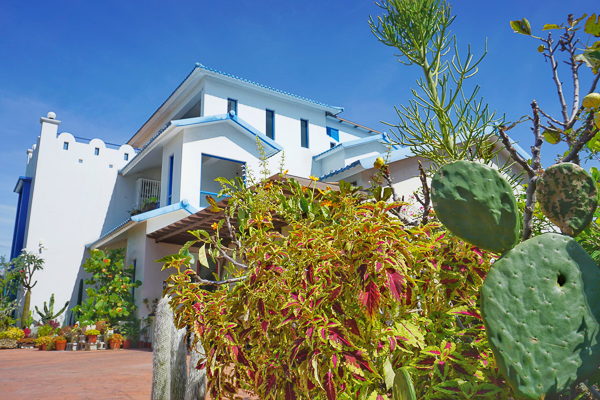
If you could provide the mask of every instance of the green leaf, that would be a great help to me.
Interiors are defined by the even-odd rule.
[[[556,131],[546,130],[543,133],[544,140],[553,145],[559,143],[561,139],[561,137],[560,133]]]
[[[203,267],[209,268],[208,260],[207,259],[205,247],[206,246],[205,244],[200,248],[199,253],[199,255],[198,260]]]
[[[585,24],[584,31],[589,34],[593,35],[596,37],[600,37],[600,14],[597,19],[595,14],[594,12],[587,20]]]
[[[157,263],[167,263],[178,260],[185,259],[187,256],[183,254],[172,254],[174,255],[169,255],[164,257],[160,259],[155,261]]]
[[[555,24],[545,24],[542,29],[542,31],[550,30],[555,29],[562,29],[563,27],[562,23],[560,26]]]
[[[389,357],[385,359],[384,368],[384,377],[386,386],[386,390],[388,390],[392,388],[394,383],[395,373],[393,369],[393,367],[390,361]]]

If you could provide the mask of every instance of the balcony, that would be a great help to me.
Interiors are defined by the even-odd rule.
[[[148,200],[152,198],[156,198],[158,203],[160,199],[160,186],[161,182],[159,181],[141,178],[136,181],[135,188],[135,197],[136,201],[134,205],[134,209],[141,209],[144,204]]]

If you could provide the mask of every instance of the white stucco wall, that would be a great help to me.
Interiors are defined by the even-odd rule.
[[[129,153],[131,158],[135,152],[131,146],[125,145],[117,150],[106,147],[103,141],[94,138],[89,144],[76,142],[72,134],[66,133],[57,134],[59,121],[43,118],[41,132],[37,146],[32,155],[28,169],[32,170],[32,162],[36,160],[33,176],[28,223],[25,238],[25,249],[39,255],[44,259],[44,270],[36,272],[34,277],[38,282],[32,291],[31,310],[37,305],[40,309],[54,292],[56,305],[70,300],[80,265],[84,257],[85,245],[95,240],[99,237],[103,227],[119,169],[125,165],[124,154]],[[68,143],[68,150],[63,149],[64,142]],[[94,155],[95,148],[99,148],[99,155]],[[43,248],[40,252],[40,240],[43,244]]]

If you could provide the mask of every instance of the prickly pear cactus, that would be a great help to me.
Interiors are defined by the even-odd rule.
[[[393,396],[393,400],[416,400],[416,394],[412,382],[410,375],[405,368],[401,368],[396,371],[394,381],[392,392]]]
[[[486,278],[481,290],[481,309],[489,342],[499,368],[520,398],[537,399],[557,394],[586,379],[595,372],[600,364],[600,347],[598,340],[600,313],[600,268],[574,239],[561,234],[547,233],[525,241],[507,252],[495,263]]]
[[[539,177],[536,190],[537,198],[543,212],[549,219],[559,227],[564,234],[575,236],[585,229],[592,221],[594,212],[598,205],[598,193],[595,181],[584,169],[574,163],[560,163],[550,167]]]
[[[519,239],[520,223],[516,200],[509,184],[500,174],[497,170],[480,163],[465,161],[456,161],[442,167],[435,175],[432,181],[432,200],[437,217],[452,233],[466,241],[483,249],[499,253],[503,252],[515,246]]]

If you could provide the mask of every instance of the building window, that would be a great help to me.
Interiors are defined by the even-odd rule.
[[[171,205],[172,201],[172,197],[173,177],[174,161],[174,157],[172,154],[169,159],[169,169],[168,188],[167,205]]]
[[[68,142],[64,142],[63,146],[63,150],[68,150],[69,144]]]
[[[99,154],[99,150],[100,150],[99,148],[95,148],[94,153],[94,155],[98,156]]]
[[[83,163],[83,159],[79,159],[79,163]]]
[[[124,160],[127,161],[128,161],[129,157],[129,155],[130,154],[126,153],[124,155]]]
[[[336,143],[330,142],[330,148],[334,148],[336,145]]]
[[[236,116],[237,114],[237,100],[232,99],[228,98],[227,101],[227,112],[233,111]]]
[[[275,115],[274,111],[266,109],[266,134],[270,139],[274,139],[274,119]]]
[[[308,125],[308,120],[305,120],[301,119],[301,147],[306,148],[310,147],[309,146]]]
[[[327,127],[327,135],[339,142],[339,131],[340,130],[329,127]]]
[[[113,164],[109,164],[109,168],[112,169],[113,168]]]

